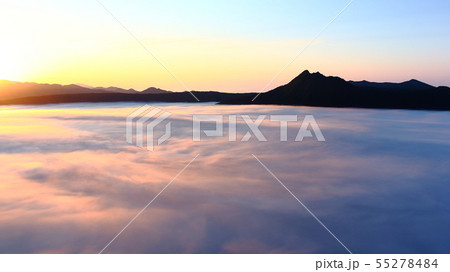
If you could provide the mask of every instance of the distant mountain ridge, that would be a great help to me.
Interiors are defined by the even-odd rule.
[[[139,92],[133,89],[126,89],[115,87],[106,87],[108,88],[102,87],[94,87],[96,88],[92,88],[92,90],[101,90],[113,93],[139,93]]]
[[[6,80],[0,80],[0,100],[6,100],[37,96],[62,95],[73,94],[108,93],[142,94],[156,94],[167,93],[171,92],[153,87],[148,88],[141,92],[131,89],[126,89],[110,86],[112,87],[94,87],[84,84],[72,84],[68,85],[35,83],[10,81]]]
[[[149,87],[151,88],[148,88],[142,91],[141,93],[146,94],[158,94],[169,93],[173,93],[170,91],[164,90],[157,88],[153,87]]]
[[[238,94],[210,91],[174,92],[152,87],[148,88],[141,92],[131,89],[125,89],[114,87],[92,87],[88,85],[80,84],[63,85],[53,84],[24,83],[4,80],[0,80],[0,105],[24,104],[30,105],[66,103],[95,102],[121,102],[125,101],[136,102],[198,102],[192,94],[193,94],[202,102],[217,102],[230,99],[230,98],[248,94]]]
[[[418,89],[434,88],[434,86],[425,83],[417,80],[416,79],[412,79],[410,80],[405,82],[399,83],[395,83],[385,82],[381,83],[365,81],[347,81],[351,84],[360,87],[374,88],[381,89],[379,88],[390,89],[403,89],[407,90]]]
[[[306,70],[287,84],[261,94],[255,99],[256,93],[229,93],[209,91],[191,91],[202,102],[218,102],[222,104],[260,104],[309,106],[326,107],[346,107],[369,108],[443,110],[450,110],[450,87],[435,87],[414,79],[400,83],[379,83],[364,81],[347,81],[339,77],[331,76],[325,76],[318,72],[312,73]],[[163,102],[197,102],[190,92],[173,92],[151,87],[141,92],[132,89],[128,90],[114,87],[105,88],[101,87],[94,88],[89,86],[48,84],[22,83],[7,81],[0,81],[0,104],[4,105],[13,104],[38,104],[88,102],[118,102],[125,101],[148,102],[156,101]]]
[[[74,84],[68,85],[50,84],[26,83],[4,80],[0,80],[0,100],[10,99],[22,97],[28,97],[38,95],[54,95],[67,94],[90,93],[104,93],[107,91],[101,90],[94,90],[79,86]]]

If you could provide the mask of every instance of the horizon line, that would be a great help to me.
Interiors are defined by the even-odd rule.
[[[88,89],[101,89],[116,88],[124,90],[131,91],[142,92],[151,88],[153,88],[165,91],[180,93],[192,91],[199,92],[213,92],[234,93],[233,91],[211,90],[213,89],[205,90],[194,90],[196,89],[178,91],[174,90],[170,90],[161,88],[154,85],[144,88],[146,89],[139,90],[132,88],[117,87],[112,85],[107,87],[101,86],[92,86],[88,84],[82,83],[72,83],[68,84],[44,82],[26,81],[20,81],[5,79],[0,79],[0,81],[5,81],[17,83],[28,84],[56,85],[63,86],[70,86],[72,85]],[[337,77],[342,79],[348,82],[363,82],[378,83],[383,84],[388,83],[399,84],[411,81],[417,81],[422,83],[427,84],[433,87],[448,87],[450,86],[442,85],[436,86],[420,80],[413,78],[406,80],[398,82],[386,81],[371,81],[363,79],[364,80],[348,80],[343,78],[339,76],[331,75],[325,75],[318,71],[312,73],[307,69],[296,76],[300,75],[305,72],[312,74],[318,73],[326,77]],[[251,91],[237,91],[237,93],[256,93],[259,91],[255,89]],[[293,77],[289,82],[285,83],[273,88],[272,90],[280,86],[284,86],[294,79]]]

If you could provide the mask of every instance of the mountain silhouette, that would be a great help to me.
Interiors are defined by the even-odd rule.
[[[142,91],[141,93],[146,94],[158,94],[171,93],[171,91],[163,90],[155,87],[152,87],[148,88]]]
[[[92,89],[73,84],[71,85],[47,84],[30,83],[26,83],[4,80],[0,80],[0,100],[12,99],[22,97],[26,97],[48,95],[74,94],[85,93],[107,93],[107,90],[100,90]]]
[[[274,101],[278,104],[293,104],[295,105],[308,104],[312,106],[330,106],[334,105],[349,106],[354,97],[358,95],[358,88],[338,77],[326,77],[318,72],[314,73],[310,73],[307,69],[286,85],[277,88],[264,94],[262,94],[255,100],[267,103]]]
[[[115,93],[129,93],[127,94],[139,93],[139,92],[133,89],[126,89],[115,87],[106,87],[108,88],[102,87],[97,87],[95,88],[91,88],[94,90],[100,90]]]
[[[434,87],[425,83],[413,79],[402,83],[376,83],[365,81],[346,81],[342,78],[331,76],[325,76],[317,72],[311,73],[307,69],[287,84],[276,88],[268,92],[260,94],[255,100],[252,96],[236,97],[229,100],[221,101],[222,104],[264,104],[287,105],[295,105],[329,107],[385,108],[400,109],[421,109],[450,110],[450,88],[446,87]]]
[[[333,76],[325,76],[318,72],[312,73],[306,70],[285,85],[259,95],[254,99],[257,93],[229,93],[210,91],[191,91],[202,102],[218,102],[222,104],[261,104],[310,106],[323,107],[345,107],[368,108],[443,110],[450,110],[450,87],[435,87],[414,79],[400,83],[379,83],[364,81],[346,81],[341,78]],[[124,101],[143,102],[198,102],[189,92],[172,92],[153,87],[148,88],[142,92],[114,87],[105,88],[101,87],[94,88],[89,86],[27,83],[0,80],[0,105],[21,104],[39,104],[89,102],[120,102]]]
[[[390,83],[388,82],[380,83],[365,81],[347,81],[350,83],[355,86],[367,88],[386,89],[408,90],[426,89],[430,89],[434,88],[434,87],[428,84],[422,82],[415,79],[411,79],[411,80],[405,82],[399,83]]]

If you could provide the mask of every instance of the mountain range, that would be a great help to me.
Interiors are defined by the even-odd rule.
[[[443,110],[450,110],[450,87],[435,87],[414,79],[400,83],[379,83],[364,81],[347,81],[341,78],[332,76],[325,76],[318,72],[313,73],[306,70],[287,84],[261,94],[253,93],[230,93],[209,91],[173,92],[153,87],[148,88],[140,92],[133,89],[125,89],[114,87],[93,87],[81,84],[63,85],[51,84],[24,83],[0,80],[0,104],[4,105],[17,104],[39,104],[89,102],[120,102],[124,101],[147,102],[197,102],[192,93],[202,102],[218,102],[222,104],[260,104],[309,106],[326,107],[346,107],[369,108]]]
[[[377,83],[365,81],[346,81],[342,78],[330,76],[325,76],[320,73],[310,73],[307,69],[287,84],[261,94],[256,97],[251,95],[233,98],[229,100],[221,101],[222,104],[259,104],[292,105],[327,107],[345,107],[368,108],[402,109],[450,110],[450,87],[434,87],[414,79],[400,83]]]

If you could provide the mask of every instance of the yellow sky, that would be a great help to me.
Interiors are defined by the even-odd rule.
[[[334,1],[325,6],[314,3],[267,4],[256,6],[250,3],[241,3],[240,11],[222,1],[214,4],[195,2],[189,5],[182,1],[171,3],[139,1],[124,2],[113,0],[102,1],[126,27],[153,53],[163,62],[172,73],[190,89],[197,90],[242,91],[260,91],[317,33],[348,1]],[[93,86],[114,86],[142,90],[151,86],[182,92],[183,87],[126,31],[95,1],[82,0],[78,1],[21,1],[3,0],[0,12],[0,32],[0,79],[46,83],[72,84],[81,83]],[[435,27],[431,33],[428,28],[421,28],[422,23],[406,16],[410,10],[403,11],[405,7],[391,7],[406,25],[402,30],[394,17],[378,18],[368,11],[375,8],[366,3],[352,6],[273,82],[269,89],[285,84],[305,69],[342,77],[348,80],[405,81],[414,78],[436,85],[449,85],[450,57],[442,53],[450,42],[445,33],[448,29]],[[438,26],[444,15],[435,13],[429,23]],[[420,35],[427,35],[426,43]],[[392,27],[384,27],[384,22]],[[435,10],[446,10],[441,7]]]

